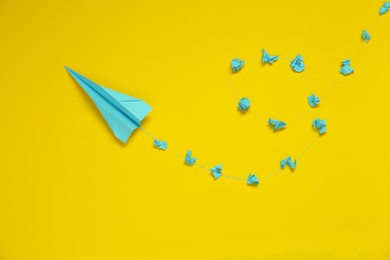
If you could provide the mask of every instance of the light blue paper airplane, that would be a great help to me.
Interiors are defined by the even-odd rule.
[[[155,147],[162,150],[166,150],[167,148],[167,143],[165,141],[161,141],[156,139],[153,140],[154,147]]]
[[[254,174],[249,174],[247,181],[247,184],[250,185],[258,185],[259,183],[259,181],[256,175]]]
[[[273,62],[277,61],[279,57],[278,55],[272,56],[267,53],[265,49],[262,49],[262,63],[264,64],[266,63],[273,64]]]
[[[297,162],[295,159],[293,162],[290,156],[286,157],[288,158],[283,159],[280,163],[281,169],[284,169],[287,164],[289,166],[291,170],[294,170],[296,168]]]
[[[114,135],[124,143],[126,143],[133,131],[140,126],[142,120],[148,115],[152,108],[143,101],[109,89],[104,87],[100,86],[69,68],[65,67],[70,74],[91,98],[99,110],[114,133]]]
[[[387,13],[390,9],[390,2],[384,2],[383,6],[380,8],[379,13],[381,15],[383,15]]]
[[[271,119],[271,117],[268,121],[268,123],[273,129],[275,131],[279,130],[285,127],[287,124],[281,121],[275,119]]]

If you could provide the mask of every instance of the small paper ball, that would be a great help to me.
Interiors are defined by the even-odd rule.
[[[238,104],[238,109],[241,111],[247,111],[249,109],[250,105],[250,100],[247,98],[245,97],[241,99]]]

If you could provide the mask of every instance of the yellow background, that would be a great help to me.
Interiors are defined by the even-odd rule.
[[[379,17],[378,12],[383,0],[367,1],[338,0],[322,1],[115,1],[22,1],[0,0],[1,137],[0,190],[0,260],[30,259],[281,259],[390,259],[389,102],[390,14]],[[258,187],[249,187],[245,183],[222,178],[216,181],[205,170],[189,167],[171,153],[154,149],[151,141],[142,131],[136,131],[125,146],[116,140],[93,103],[64,69],[64,64],[99,84],[144,100],[154,108],[143,124],[144,128],[184,155],[189,148],[201,164],[211,166],[221,162],[225,173],[244,178],[251,172],[263,176],[278,169],[279,161],[288,155],[297,157],[317,134],[310,125],[316,116],[328,121],[328,133],[317,140],[310,151],[299,161],[295,173],[285,169],[282,173],[263,180]],[[234,56],[247,60],[243,70],[230,79],[240,96],[248,96],[252,102],[251,110],[244,115],[236,111],[237,101],[227,84],[231,60]],[[287,121],[289,128],[276,134],[254,117],[254,113]],[[292,120],[308,108],[306,97],[312,92],[324,97],[320,107],[309,111],[299,120]],[[305,59],[307,73],[292,73],[288,61],[300,53]],[[262,47],[282,58],[272,66],[261,66],[259,60]],[[355,70],[355,74],[344,78],[338,73],[340,61],[349,57]],[[368,45],[361,40],[361,29],[366,29],[374,36]],[[326,97],[325,93],[337,80],[341,80]]]

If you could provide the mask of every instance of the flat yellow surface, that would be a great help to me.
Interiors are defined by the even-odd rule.
[[[390,259],[389,83],[390,67],[390,14],[379,17],[378,11],[383,0],[363,1],[341,0],[319,1],[115,1],[22,1],[0,0],[1,137],[0,154],[0,260],[172,259]],[[315,117],[327,119],[329,133],[320,137],[299,161],[293,174],[289,169],[261,181],[257,187],[247,186],[245,182],[224,178],[214,181],[210,174],[200,168],[186,166],[180,157],[153,148],[152,141],[142,131],[136,131],[125,146],[117,141],[94,104],[64,69],[66,65],[102,85],[144,100],[154,108],[142,125],[151,134],[168,142],[169,147],[182,154],[190,148],[200,164],[210,167],[222,162],[224,173],[243,178],[255,172],[260,178],[278,169],[280,160],[289,155],[296,158],[318,134],[310,126]],[[247,60],[243,70],[232,76],[231,81],[239,97],[247,96],[252,103],[249,113],[243,115],[236,110],[237,100],[228,85],[231,59],[236,57]],[[256,114],[267,119],[271,117],[286,121],[289,128],[275,134],[263,122],[256,118]],[[297,53],[305,57],[306,71],[300,74],[290,71],[289,62]],[[259,64],[262,48],[282,58],[272,66]],[[339,75],[339,62],[351,58],[355,73],[347,77]],[[322,98],[321,106],[303,114],[309,107],[306,98],[313,92]],[[366,45],[361,38],[362,28],[372,33],[372,41]]]

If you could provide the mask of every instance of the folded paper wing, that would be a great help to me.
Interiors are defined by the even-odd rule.
[[[142,120],[148,115],[152,108],[143,101],[123,94],[98,85],[85,77],[66,67],[65,68],[91,98],[96,105],[110,127],[114,133],[114,135],[124,143],[126,143],[133,131],[140,126]]]

